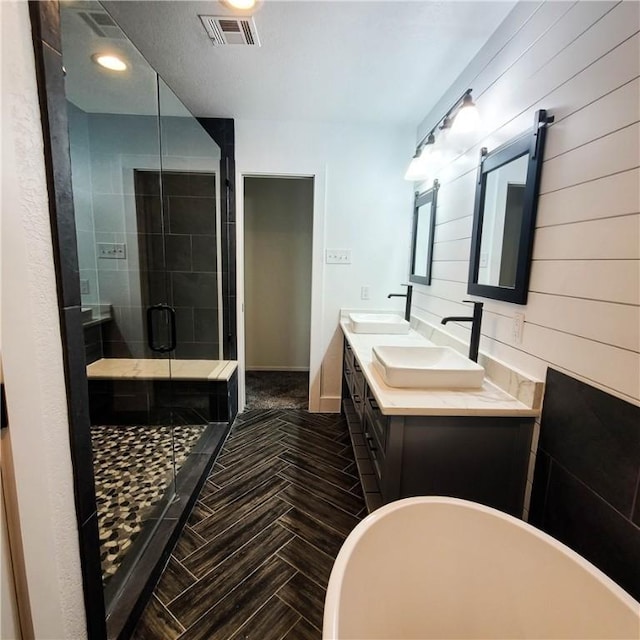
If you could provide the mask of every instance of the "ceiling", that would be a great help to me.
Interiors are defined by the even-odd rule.
[[[62,47],[63,63],[65,70],[65,94],[70,101],[87,113],[114,113],[158,116],[158,91],[160,91],[160,110],[162,115],[188,117],[189,113],[168,87],[161,82],[159,90],[156,80],[157,76],[144,58],[117,26],[107,28],[109,37],[98,36],[82,17],[88,15],[109,18],[103,8],[95,0],[66,0],[61,3]],[[124,73],[105,70],[93,62],[91,56],[98,53],[115,54],[127,62],[128,68]]]
[[[253,14],[262,47],[213,45],[197,15],[220,15],[230,13],[220,1],[117,1],[102,3],[151,64],[195,115],[244,119],[291,120],[322,122],[367,122],[416,126],[480,49],[513,7],[515,1],[429,1],[363,0],[349,1],[265,0]],[[93,110],[108,110],[111,106],[107,97],[96,98],[100,91],[75,84],[75,95]],[[123,109],[123,94],[114,106]]]

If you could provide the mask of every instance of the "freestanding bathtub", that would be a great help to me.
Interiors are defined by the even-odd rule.
[[[439,497],[418,497],[401,500],[382,507],[363,520],[347,538],[335,561],[326,593],[323,633],[324,640],[424,639],[515,638],[640,639],[640,605],[610,579],[579,555],[546,534],[515,518],[494,509],[464,500]]]

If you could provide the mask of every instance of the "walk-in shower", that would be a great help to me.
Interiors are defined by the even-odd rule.
[[[222,306],[220,231],[220,148],[145,60],[98,2],[61,3],[62,35],[74,205],[91,421],[94,469],[103,580],[107,611],[134,572],[142,551],[148,546],[176,495],[176,487],[191,456],[201,455],[219,412],[215,384],[230,381],[236,365],[222,361]],[[107,54],[120,60],[119,69],[101,67],[99,56]]]

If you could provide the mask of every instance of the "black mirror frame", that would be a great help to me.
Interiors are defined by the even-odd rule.
[[[440,184],[436,178],[432,187],[428,190],[422,193],[416,192],[415,194],[412,230],[412,238],[411,257],[409,279],[410,282],[426,285],[431,285],[431,277],[433,254],[435,224],[437,201],[437,195]],[[427,203],[431,203],[431,217],[429,225],[428,240],[428,250],[426,276],[414,275],[415,266],[417,237],[417,231],[419,212],[419,208]]]
[[[486,148],[482,148],[477,180],[467,293],[472,295],[506,301],[517,304],[526,304],[528,293],[539,189],[547,125],[553,122],[553,116],[549,116],[545,110],[540,110],[536,112],[534,128],[489,153]],[[490,285],[478,284],[482,230],[484,214],[484,202],[487,174],[492,171],[526,154],[529,154],[523,205],[523,217],[519,242],[519,250],[516,269],[515,287],[511,288]]]

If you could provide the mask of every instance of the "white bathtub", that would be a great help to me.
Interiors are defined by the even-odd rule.
[[[362,521],[347,538],[334,564],[326,593],[323,639],[342,639],[469,638],[607,638],[626,638],[636,640],[640,637],[640,605],[600,571],[569,548],[524,522],[496,510],[469,501],[437,497],[420,497],[401,500],[382,507]]]

